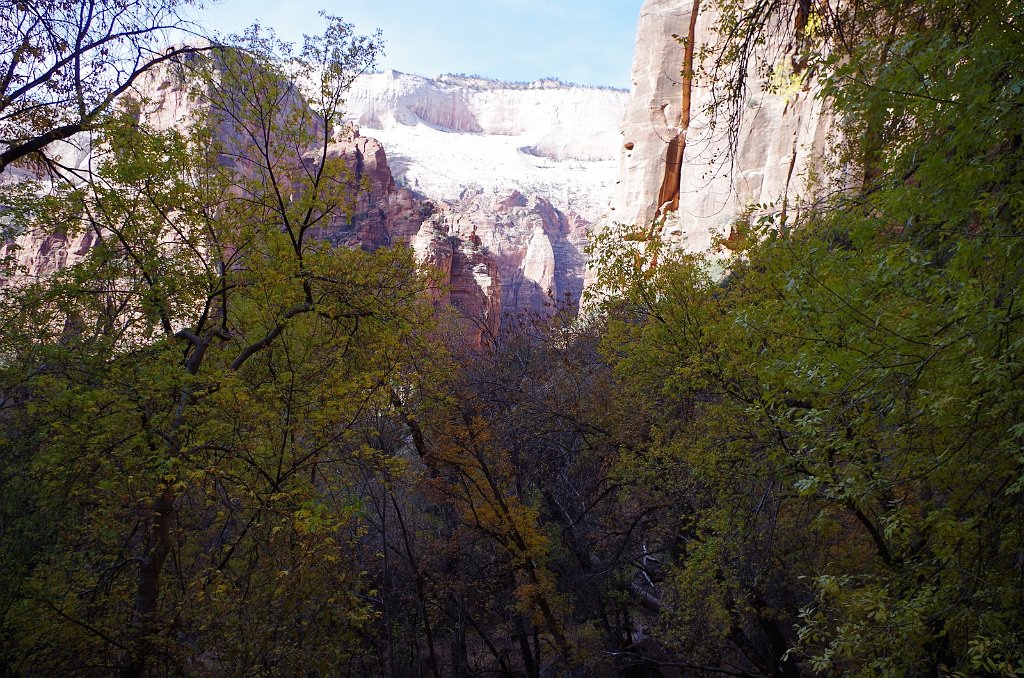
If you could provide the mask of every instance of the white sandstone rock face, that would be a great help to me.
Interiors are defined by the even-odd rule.
[[[576,310],[583,287],[585,245],[589,226],[606,210],[617,173],[618,128],[628,95],[620,90],[573,86],[553,81],[505,83],[474,77],[448,75],[433,79],[391,71],[361,76],[349,92],[346,117],[365,134],[381,140],[397,182],[434,202],[441,217],[436,222],[448,238],[477,243],[496,261],[502,313],[511,314],[525,311],[547,313],[560,304]]]
[[[0,246],[0,258],[14,255],[20,274],[10,281],[0,281],[4,284],[25,284],[41,280],[66,267],[81,261],[96,242],[95,233],[86,231],[69,236],[65,234],[49,234],[45,236],[21,235],[12,241]]]
[[[540,291],[545,292],[553,297],[557,297],[557,285],[555,279],[554,260],[555,256],[553,246],[545,231],[542,223],[537,223],[535,227],[524,256],[521,271],[523,280],[528,281]]]
[[[391,71],[358,77],[348,96],[346,117],[356,123],[366,135],[379,139],[387,150],[398,182],[432,199],[455,200],[468,188],[500,194],[511,190],[541,195],[562,211],[572,211],[592,221],[604,210],[616,177],[619,140],[617,130],[628,95],[620,90],[573,86],[545,80],[527,84],[498,82],[474,77],[448,76],[433,79]]]
[[[765,92],[761,80],[752,74],[748,78],[736,153],[730,160],[722,129],[712,130],[706,109],[711,100],[711,87],[697,79],[692,88],[691,115],[681,173],[678,213],[667,221],[665,232],[671,241],[691,251],[706,250],[714,233],[728,235],[731,226],[752,205],[772,203],[779,207],[785,199],[792,210],[814,189],[807,179],[820,168],[821,157],[826,153],[831,122],[827,107],[815,94],[813,86],[780,93]],[[646,227],[659,212],[658,198],[665,172],[668,143],[679,130],[681,110],[683,47],[672,35],[687,35],[693,0],[645,0],[640,14],[632,75],[632,92],[621,124],[619,177],[611,202],[611,209],[601,220],[602,225],[615,222]],[[695,45],[714,44],[715,11],[702,6],[695,26]]]
[[[438,271],[439,284],[430,290],[434,301],[449,303],[461,325],[461,335],[470,346],[479,347],[491,343],[500,331],[502,300],[497,264],[492,256],[482,247],[478,239],[462,239],[455,232],[449,215],[442,213],[428,218],[410,242],[419,259]]]
[[[548,313],[558,306],[566,306],[573,311],[577,309],[582,291],[585,262],[583,251],[587,241],[589,222],[574,214],[566,214],[556,208],[545,198],[535,195],[528,196],[514,190],[498,194],[478,190],[465,192],[458,200],[437,202],[448,235],[462,241],[476,243],[495,260],[500,280],[502,310],[505,314],[523,312]]]

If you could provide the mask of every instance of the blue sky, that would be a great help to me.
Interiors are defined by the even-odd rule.
[[[207,0],[207,8],[195,13],[201,24],[222,32],[237,31],[257,20],[263,25],[273,27],[282,39],[298,41],[303,33],[316,33],[322,25],[317,14],[321,9],[351,21],[361,33],[382,29],[387,51],[379,66],[429,76],[452,72],[475,74],[507,80],[531,80],[551,76],[577,83],[628,88],[636,24],[642,0],[349,0],[343,3],[326,0]]]

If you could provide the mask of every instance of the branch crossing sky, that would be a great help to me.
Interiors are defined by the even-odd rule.
[[[363,34],[382,29],[387,51],[379,66],[430,77],[445,73],[465,73],[512,81],[531,81],[548,76],[581,84],[628,88],[636,26],[641,0],[350,0],[346,2],[318,0],[222,0],[194,13],[199,22],[210,29],[224,33],[237,32],[255,21],[274,30],[285,40],[299,42],[303,33],[317,33],[322,26],[318,10],[341,16]]]

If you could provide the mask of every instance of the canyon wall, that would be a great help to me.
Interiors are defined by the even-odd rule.
[[[685,48],[675,36],[687,36],[692,27],[694,46],[714,45],[716,15],[705,0],[645,0],[640,12],[630,94],[612,89],[578,87],[554,81],[504,83],[473,76],[444,76],[434,79],[389,71],[359,77],[349,93],[345,124],[328,151],[341,156],[368,182],[355,214],[321,229],[317,236],[340,245],[372,248],[403,241],[414,246],[425,261],[438,265],[450,290],[444,295],[483,336],[498,331],[503,313],[548,312],[558,303],[577,309],[585,275],[584,250],[592,224],[604,228],[616,221],[648,230],[665,202],[672,209],[660,227],[668,241],[692,251],[707,249],[715,232],[726,236],[735,222],[759,211],[798,210],[801,201],[813,195],[813,179],[829,146],[830,114],[810,83],[765,88],[765,77],[750,73],[741,103],[742,119],[732,147],[721,126],[713,127],[711,83],[699,76],[688,86],[683,71]],[[86,255],[91,235],[51,236],[16,243],[20,260],[30,275],[45,275]],[[164,128],[182,123],[192,105],[183,89],[164,71],[144,79],[147,119]],[[68,146],[67,157],[87,162],[88,139]],[[786,50],[781,49],[778,74],[787,78]]]
[[[585,272],[584,252],[590,227],[604,213],[618,172],[619,124],[629,95],[621,90],[576,86],[551,80],[512,84],[474,76],[445,75],[434,79],[391,71],[361,76],[351,88],[346,117],[364,133],[382,141],[398,183],[431,200],[444,215],[443,224],[459,239],[478,238],[483,248],[495,257],[502,290],[501,304],[505,314],[523,312],[548,313],[558,304],[577,309]]]
[[[389,71],[360,77],[349,95],[348,122],[336,130],[327,154],[343,158],[362,185],[355,211],[318,229],[315,236],[340,246],[374,248],[403,242],[414,247],[421,259],[441,272],[438,300],[452,303],[471,342],[482,345],[499,331],[503,315],[525,312],[550,313],[558,303],[576,309],[582,292],[587,231],[605,204],[616,173],[617,122],[627,101],[625,91],[571,86],[554,81],[509,84],[463,75],[429,79]],[[5,253],[14,255],[26,279],[42,278],[87,256],[95,235],[88,233],[25,234],[4,245]],[[141,101],[140,117],[160,130],[184,126],[197,105],[174,68],[161,68],[141,78],[134,96]],[[61,153],[70,166],[85,168],[92,157],[91,139],[83,134],[65,145]],[[297,89],[289,106],[306,106]],[[25,178],[9,171],[4,180]]]
[[[687,103],[684,69],[685,47],[675,36],[688,37],[695,2],[691,0],[645,0],[640,13],[632,74],[632,92],[621,124],[619,174],[608,213],[602,218],[602,226],[615,222],[647,228],[658,215],[668,188],[677,190],[678,209],[666,219],[663,234],[671,242],[691,251],[706,250],[716,232],[727,236],[733,223],[747,214],[750,206],[772,204],[768,211],[780,209],[784,201],[793,209],[814,193],[814,175],[821,170],[821,160],[828,148],[831,125],[827,106],[815,94],[813,83],[799,83],[766,90],[766,77],[748,72],[735,148],[731,148],[723,125],[714,126],[709,107],[713,100],[712,84],[698,73],[691,86]],[[713,30],[719,17],[707,0],[701,0],[693,26],[694,43],[698,56],[703,45],[715,46],[718,37]],[[792,71],[785,45],[772,47],[780,54],[775,79],[788,78]],[[672,158],[673,140],[682,139],[682,159]]]

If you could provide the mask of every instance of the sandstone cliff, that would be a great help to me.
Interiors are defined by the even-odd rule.
[[[390,71],[361,77],[350,92],[348,124],[338,130],[327,152],[344,159],[364,186],[355,212],[320,229],[317,236],[338,245],[374,248],[400,242],[412,244],[425,261],[438,267],[450,292],[438,295],[453,304],[478,342],[498,331],[503,313],[550,312],[556,302],[576,308],[583,286],[583,251],[589,227],[605,207],[616,173],[617,124],[627,97],[619,90],[570,86],[554,81],[503,83],[475,77],[452,76],[430,79]],[[25,235],[8,245],[29,277],[45,276],[84,257],[92,244],[91,233],[73,235]],[[196,105],[172,69],[161,69],[140,80],[138,95],[145,101],[140,113],[148,123],[163,129],[184,125]],[[90,159],[90,138],[82,137],[69,144],[65,156],[73,166],[84,167]],[[305,105],[296,90],[294,106]]]
[[[582,290],[585,264],[583,251],[586,241],[589,223],[577,215],[564,213],[556,208],[546,198],[513,190],[500,193],[467,190],[457,201],[440,201],[440,206],[451,234],[461,239],[476,242],[494,257],[500,277],[502,306],[507,312],[528,311],[547,313],[557,305],[565,305],[575,313]]]
[[[748,74],[735,153],[731,155],[728,141],[721,128],[713,129],[707,108],[712,101],[711,84],[698,77],[693,81],[688,102],[683,69],[685,46],[672,35],[687,36],[693,18],[694,0],[645,0],[640,15],[632,75],[632,91],[621,125],[619,177],[604,224],[615,222],[646,227],[653,221],[673,187],[677,192],[678,211],[666,221],[665,232],[670,240],[692,251],[706,249],[714,232],[728,235],[731,225],[752,205],[773,203],[777,210],[785,200],[791,207],[814,188],[807,181],[818,168],[828,143],[829,113],[823,102],[814,96],[813,86],[784,87],[780,92],[765,91],[763,78],[754,73]],[[717,38],[713,30],[718,17],[707,0],[703,0],[693,23],[694,45],[714,45]],[[672,157],[673,141],[683,137],[681,164]],[[779,72],[786,73],[784,55],[779,62]]]
[[[549,312],[556,305],[578,306],[584,275],[583,249],[589,228],[606,209],[617,171],[618,126],[627,98],[625,91],[575,86],[553,81],[506,83],[478,77],[448,75],[433,79],[391,71],[359,77],[350,93],[347,116],[369,135],[382,140],[398,182],[435,202],[452,234],[465,239],[475,233],[484,248],[495,257],[502,290],[501,305],[504,313]]]

